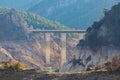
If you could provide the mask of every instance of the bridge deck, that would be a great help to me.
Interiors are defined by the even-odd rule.
[[[86,33],[86,30],[31,30],[31,32],[35,32],[48,33]]]

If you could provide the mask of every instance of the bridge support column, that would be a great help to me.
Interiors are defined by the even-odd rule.
[[[78,33],[79,37],[78,35],[80,41],[82,38],[83,40],[85,33]]]
[[[66,33],[61,33],[61,66],[63,66],[63,65],[66,61]]]
[[[45,42],[46,46],[46,55],[45,56],[46,60],[46,64],[50,64],[50,40],[51,42],[50,37],[51,34],[49,33],[45,33],[45,40],[46,44]]]

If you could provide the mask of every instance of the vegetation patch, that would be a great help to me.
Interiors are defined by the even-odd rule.
[[[1,65],[2,65],[0,69],[4,71],[4,70],[11,71],[21,71],[26,69],[28,67],[26,65],[21,62],[15,62],[9,61],[11,62],[2,62]]]

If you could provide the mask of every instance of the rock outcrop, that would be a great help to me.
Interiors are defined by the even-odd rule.
[[[19,14],[15,9],[11,9],[11,11],[5,14],[0,14],[0,38],[1,36],[0,41],[9,40],[14,40],[25,39],[23,40],[27,39],[27,34],[28,34],[27,30],[27,26],[25,22]]]
[[[6,50],[4,48],[0,47],[0,62],[6,62],[14,60],[10,53]]]
[[[99,21],[94,23],[92,26],[87,29],[87,34],[86,34],[84,39],[80,40],[79,44],[76,47],[75,52],[76,50],[76,55],[74,56],[76,56],[70,63],[66,63],[66,67],[65,65],[61,70],[62,71],[77,71],[86,70],[90,67],[95,68],[97,66],[102,65],[107,62],[110,61],[111,61],[112,57],[119,55],[120,55],[120,41],[119,43],[120,39],[120,4],[113,6],[111,10],[110,11],[106,11],[105,14],[105,15],[102,20]],[[80,64],[84,64],[84,67],[83,65],[79,65],[80,61],[82,63]],[[74,62],[76,62],[76,65],[74,65]],[[79,62],[76,61],[79,60]]]

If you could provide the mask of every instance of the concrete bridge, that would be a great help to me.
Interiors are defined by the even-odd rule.
[[[45,33],[45,37],[46,51],[46,58],[45,56],[46,60],[46,64],[50,64],[50,42],[51,38],[50,40],[51,33],[60,33],[61,37],[61,67],[66,61],[66,34],[69,33],[75,33],[79,34],[79,39],[82,39],[84,34],[86,33],[86,30],[31,30],[31,32],[38,33]]]

